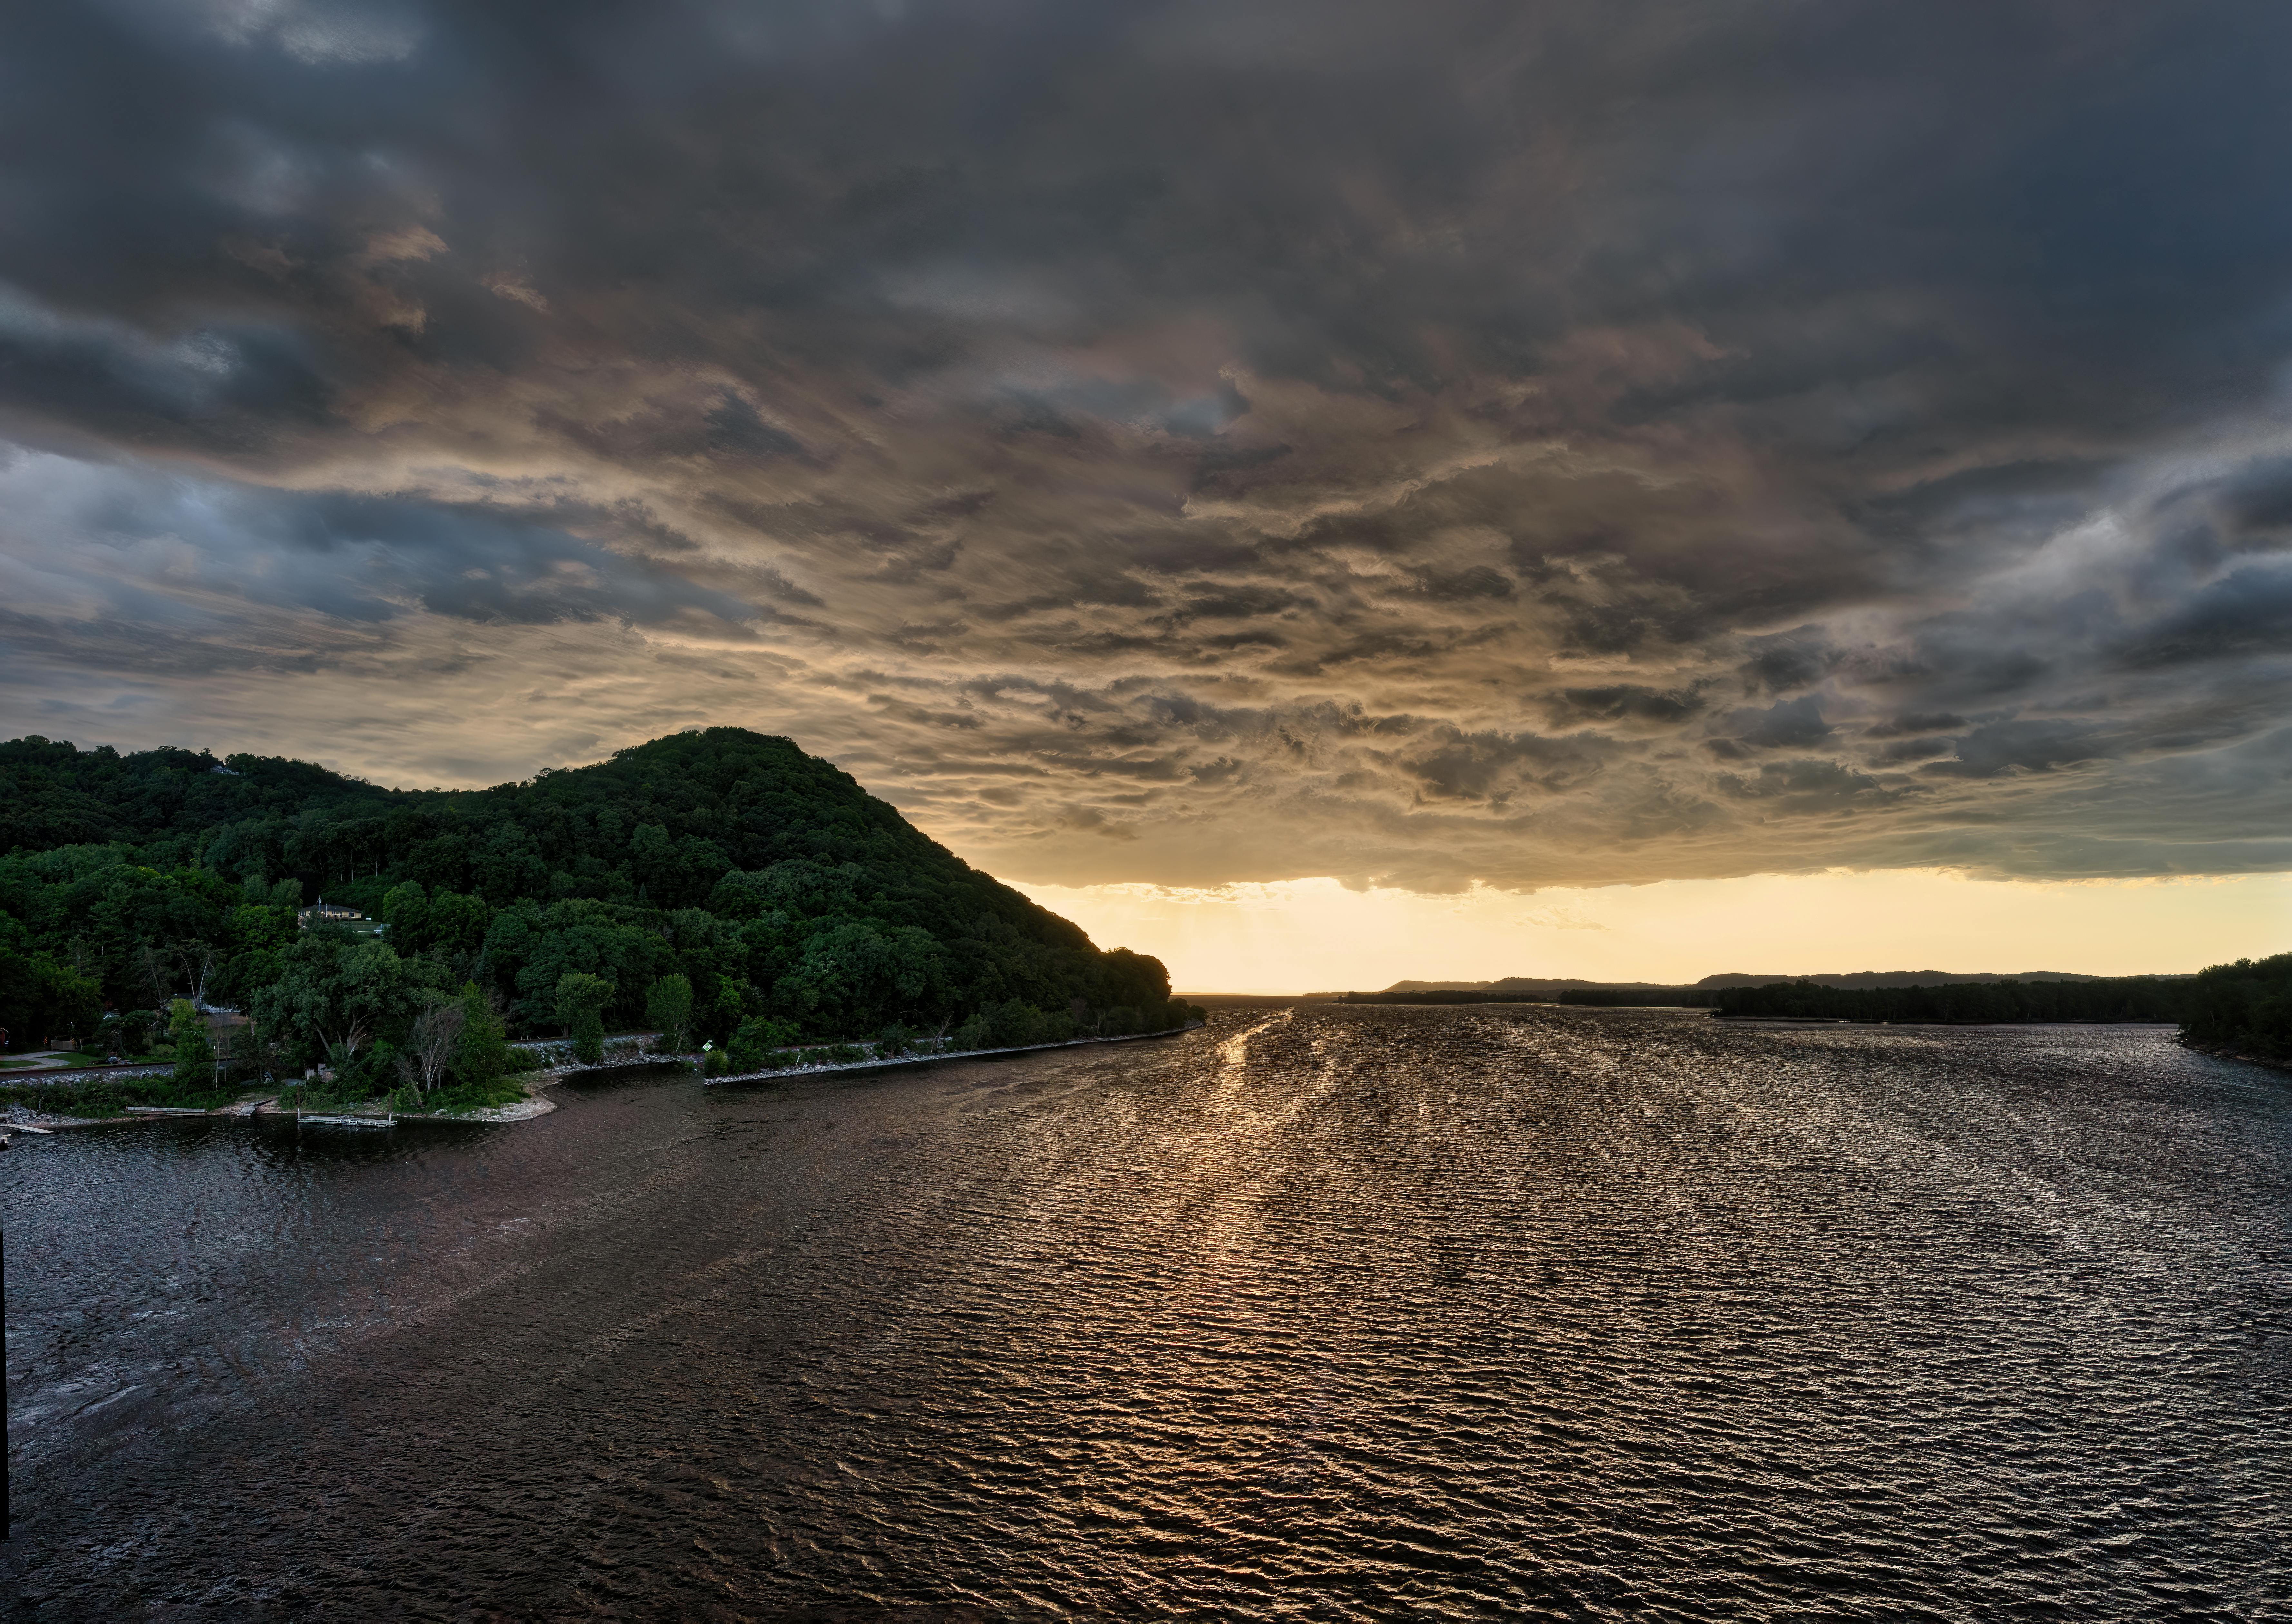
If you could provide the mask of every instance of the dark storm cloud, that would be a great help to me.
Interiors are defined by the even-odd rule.
[[[1909,792],[1906,787],[1890,787],[1877,777],[1820,759],[1801,759],[1788,761],[1763,763],[1755,775],[1722,774],[1718,781],[1724,793],[1742,799],[1760,801],[1796,813],[1841,812],[1879,804]]]
[[[1729,733],[1710,741],[1715,753],[1732,758],[1747,751],[1808,748],[1820,744],[1834,730],[1823,716],[1820,700],[1812,695],[1761,708],[1734,711],[1725,722]]]
[[[1838,657],[1819,628],[1804,628],[1788,634],[1750,639],[1751,656],[1740,669],[1747,686],[1753,690],[1779,694],[1801,692],[1821,680],[1836,666]]]
[[[1988,777],[2012,771],[2042,772],[2096,760],[2110,752],[2102,729],[2091,724],[2054,719],[2001,722],[1976,728],[1957,743],[1954,760],[1930,764],[1925,771],[1961,776]]]
[[[325,388],[298,334],[277,326],[211,324],[158,342],[117,320],[64,317],[0,291],[0,412],[21,413],[27,426],[133,439],[156,434],[180,435],[206,444],[227,445],[235,438],[261,438],[322,413]]]
[[[529,518],[481,507],[328,492],[289,492],[209,479],[137,476],[51,455],[20,454],[0,470],[0,492],[11,516],[10,551],[49,579],[46,595],[67,603],[77,592],[109,603],[108,635],[140,636],[140,623],[198,618],[199,606],[240,601],[313,612],[346,622],[375,623],[419,610],[474,622],[548,623],[609,618],[634,623],[659,623],[698,612],[734,623],[753,619],[759,611],[741,600]]]
[[[1544,695],[1541,703],[1557,725],[1618,724],[1628,721],[1661,726],[1675,726],[1695,716],[1706,706],[1702,694],[1696,688],[1661,690],[1636,685],[1566,688]]]
[[[1852,860],[2112,874],[2260,861],[2287,748],[2272,729],[2292,668],[2292,440],[2278,388],[2292,353],[2292,217],[2278,198],[2292,13],[2267,4],[1510,4],[1273,0],[417,4],[391,0],[86,0],[11,12],[0,61],[10,163],[0,224],[0,431],[35,449],[11,468],[0,555],[19,634],[100,683],[141,624],[197,650],[329,647],[328,626],[360,628],[408,735],[463,706],[473,671],[435,671],[440,626],[595,631],[581,749],[701,719],[783,728],[896,792],[934,829],[1045,878],[1380,877],[1432,886],[1633,879]]]
[[[2158,622],[2143,630],[2127,655],[2132,662],[2147,664],[2215,660],[2239,654],[2282,653],[2292,649],[2292,567],[2245,565],[2209,583]]]
[[[1535,736],[1467,735],[1442,727],[1418,746],[1394,754],[1393,760],[1427,799],[1505,802],[1522,792],[1564,792],[1595,775],[1610,752],[1598,741],[1578,736],[1560,739]]]

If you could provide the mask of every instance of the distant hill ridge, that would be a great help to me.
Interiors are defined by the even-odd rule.
[[[1723,973],[1707,976],[1692,984],[1656,983],[1642,981],[1608,982],[1560,977],[1508,977],[1489,981],[1398,981],[1384,991],[1395,993],[1441,992],[1517,993],[1558,992],[1567,990],[1610,990],[1668,989],[1685,984],[1706,991],[1799,981],[1837,989],[1879,989],[1951,983],[2046,982],[2087,982],[2114,978],[2072,972],[1950,972],[1931,969],[1830,973],[1810,975]]]

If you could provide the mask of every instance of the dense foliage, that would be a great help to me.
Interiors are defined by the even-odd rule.
[[[1475,991],[1438,989],[1417,992],[1350,992],[1341,994],[1336,1001],[1341,1003],[1381,1006],[1438,1006],[1545,1001],[1545,994],[1524,993],[1489,993]]]
[[[2244,960],[2208,968],[2183,985],[2183,1036],[2193,1044],[2209,1048],[2223,1048],[2278,1059],[2292,1059],[2292,953],[2255,961]]]
[[[126,755],[31,737],[0,745],[0,1021],[16,1049],[69,1038],[129,1048],[165,1035],[171,1001],[245,1009],[263,1064],[461,1081],[463,1033],[568,1032],[591,1050],[605,1031],[660,1019],[722,1048],[747,1029],[750,1047],[901,1031],[1025,1030],[1040,1041],[1086,1032],[1160,1030],[1190,1018],[1155,959],[1094,947],[1079,929],[954,857],[841,772],[780,739],[726,728],[661,738],[596,765],[475,792],[387,791],[295,760],[161,750]],[[297,906],[320,898],[385,924],[301,928]]]
[[[1718,1002],[1718,993],[1713,989],[1687,986],[1634,988],[1618,987],[1563,988],[1557,993],[1555,1001],[1567,1006],[1643,1008],[1713,1008]]]
[[[2167,1021],[2181,1019],[2191,980],[2140,977],[2071,982],[2034,981],[1962,982],[1884,988],[1835,988],[1805,979],[1720,991],[1716,1002],[1717,1016],[1841,1019],[1862,1022],[1975,1023]]]

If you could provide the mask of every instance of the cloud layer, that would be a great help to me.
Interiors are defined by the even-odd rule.
[[[2276,82],[2292,19],[2266,4],[2146,5],[1070,4],[424,5],[121,0],[28,9],[9,21],[11,173],[0,220],[0,554],[11,731],[294,749],[395,781],[490,781],[702,720],[791,732],[986,864],[1037,881],[1206,884],[1315,874],[1411,887],[1581,885],[1850,864],[2084,877],[2292,867],[2292,223],[2274,173],[2292,113]]]

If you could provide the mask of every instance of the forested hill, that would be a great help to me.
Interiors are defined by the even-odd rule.
[[[955,857],[842,772],[782,739],[724,728],[654,740],[599,764],[475,792],[384,790],[298,760],[157,750],[125,755],[31,737],[0,745],[0,1021],[20,1049],[101,1005],[123,1012],[185,996],[254,1011],[301,1060],[335,1043],[316,1008],[357,996],[306,961],[387,946],[397,987],[362,1029],[370,1042],[431,989],[482,983],[527,1029],[548,1031],[566,1023],[559,988],[569,974],[595,977],[609,1024],[643,1024],[649,992],[666,976],[690,979],[699,1032],[722,1039],[745,1020],[766,1018],[821,1038],[868,1035],[889,1023],[931,1028],[989,1014],[1023,1031],[1153,1029],[1183,1017],[1157,960],[1094,948],[1082,930]],[[389,922],[382,942],[298,929],[294,906],[322,898]],[[300,1004],[278,988],[301,976]]]

